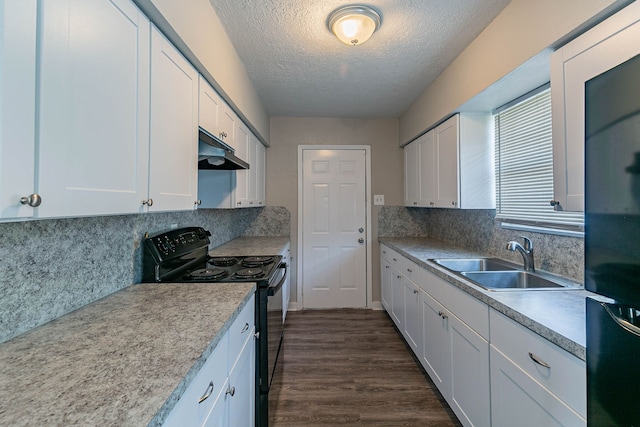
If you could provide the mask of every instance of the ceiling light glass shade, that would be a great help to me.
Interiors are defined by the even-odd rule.
[[[336,10],[329,16],[328,23],[329,28],[336,36],[341,41],[346,44],[355,46],[363,43],[368,40],[371,36],[379,27],[381,23],[381,15],[373,9],[367,6],[358,5],[356,6],[347,6]]]

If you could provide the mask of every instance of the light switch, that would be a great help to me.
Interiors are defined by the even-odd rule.
[[[374,195],[374,205],[384,205],[384,195]]]

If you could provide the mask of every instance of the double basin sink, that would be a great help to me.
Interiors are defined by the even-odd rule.
[[[560,277],[548,273],[523,271],[510,263],[496,258],[474,258],[470,259],[431,259],[431,261],[455,273],[464,277],[483,288],[492,291],[517,290],[553,290],[582,289],[582,286]]]

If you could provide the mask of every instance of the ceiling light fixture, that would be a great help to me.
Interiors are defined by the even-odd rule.
[[[381,25],[381,15],[371,7],[363,5],[350,5],[338,9],[331,13],[328,18],[328,27],[335,35],[339,40],[348,45],[357,46],[367,41],[371,36]]]

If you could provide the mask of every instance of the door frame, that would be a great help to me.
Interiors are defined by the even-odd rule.
[[[372,309],[372,273],[371,214],[371,145],[298,145],[298,183],[297,206],[298,211],[297,228],[297,243],[296,300],[300,310],[304,309],[304,304],[302,292],[302,283],[301,279],[303,246],[302,227],[303,211],[302,207],[303,169],[303,151],[308,150],[365,150],[365,199],[366,233],[365,237],[366,247],[366,309]]]

